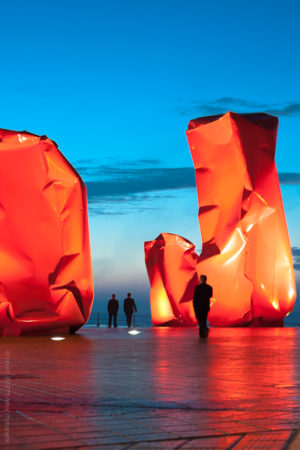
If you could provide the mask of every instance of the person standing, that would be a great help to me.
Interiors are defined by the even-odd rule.
[[[117,326],[117,316],[119,308],[119,303],[117,299],[116,298],[115,294],[112,294],[112,298],[109,300],[107,308],[108,310],[109,316],[109,320],[108,327],[111,328],[112,322],[112,318],[113,320],[114,328],[118,327]]]
[[[128,297],[124,299],[124,310],[126,317],[128,328],[130,328],[131,327],[132,317],[134,310],[137,312],[137,308],[134,300],[131,296],[131,293],[128,293],[127,296]]]
[[[207,279],[206,275],[200,275],[200,284],[196,285],[194,292],[193,301],[193,305],[196,317],[198,321],[199,325],[199,337],[207,337],[208,333],[207,320],[208,313],[210,309],[210,299],[213,295],[213,290],[211,286],[206,283]]]

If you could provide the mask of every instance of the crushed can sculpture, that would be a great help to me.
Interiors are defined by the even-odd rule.
[[[229,112],[224,115],[199,118],[190,122],[186,133],[195,169],[199,209],[198,215],[202,238],[202,251],[199,257],[195,252],[194,245],[180,236],[164,233],[153,241],[145,243],[145,259],[151,287],[150,298],[153,325],[181,325],[188,326],[197,324],[192,305],[193,290],[201,274],[206,274],[214,292],[209,313],[209,323],[214,326],[283,326],[283,320],[293,308],[296,298],[296,293],[292,257],[276,167],[274,159],[278,124],[278,118],[265,114],[238,114]]]
[[[59,150],[56,144],[45,136],[39,136],[24,132],[0,130],[0,336],[13,336],[31,333],[51,334],[57,331],[73,333],[87,321],[91,310],[93,298],[93,285],[87,210],[86,188],[81,178]]]

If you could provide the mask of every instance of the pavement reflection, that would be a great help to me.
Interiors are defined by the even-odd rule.
[[[300,426],[300,332],[298,328],[212,329],[208,340],[199,340],[196,328],[167,328],[141,329],[141,334],[129,335],[127,329],[82,329],[79,335],[71,336],[59,342],[46,337],[1,339],[0,354],[0,400],[3,406],[0,413],[0,440],[7,445],[25,448],[99,447],[128,448],[253,448],[258,445],[264,448],[281,448],[297,437]]]

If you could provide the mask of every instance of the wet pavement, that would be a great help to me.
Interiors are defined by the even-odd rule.
[[[265,449],[300,448],[300,338],[300,328],[282,328],[264,329],[260,328],[212,329],[208,340],[198,340],[196,329],[142,328],[139,335],[129,335],[126,329],[86,329],[61,341],[54,341],[47,337],[1,338],[0,346],[0,449],[89,448],[136,449],[166,448],[171,449]]]

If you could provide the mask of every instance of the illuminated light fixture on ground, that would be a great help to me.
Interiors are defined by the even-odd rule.
[[[93,286],[88,223],[86,189],[82,180],[76,171],[60,152],[56,144],[45,136],[39,136],[26,132],[0,130],[0,302],[0,335],[7,336],[35,333],[42,334],[61,334],[57,330],[63,330],[63,334],[76,331],[88,320],[93,302]]]
[[[145,242],[145,259],[151,287],[150,300],[153,325],[193,325],[197,324],[192,305],[193,291],[201,273],[206,274],[215,292],[209,315],[209,324],[217,326],[236,326],[240,325],[261,326],[282,325],[284,317],[293,309],[296,297],[294,274],[290,245],[281,196],[278,176],[274,160],[278,122],[278,118],[265,114],[237,114],[229,112],[224,115],[199,118],[191,121],[186,132],[195,168],[199,210],[199,220],[203,244],[201,256],[196,255],[194,244],[177,235],[162,232],[154,241]]]
[[[57,336],[55,337],[51,337],[51,340],[56,341],[61,341],[67,339],[65,337],[61,337]]]
[[[128,331],[128,334],[133,335],[137,335],[141,333],[140,331],[136,330],[132,330]]]

